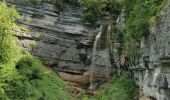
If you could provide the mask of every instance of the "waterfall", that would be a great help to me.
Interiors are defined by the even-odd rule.
[[[94,64],[96,57],[96,50],[98,42],[99,38],[100,39],[102,33],[102,29],[103,27],[101,24],[100,29],[100,30],[95,38],[95,40],[93,48],[92,62],[90,69],[90,85],[89,89],[94,89],[95,88],[97,84],[95,83],[94,82],[94,74],[95,66],[95,62]]]
[[[91,66],[90,67],[90,85],[89,89],[93,89],[92,90],[96,88],[97,84],[95,81],[96,81],[95,76],[95,74],[103,74],[107,75],[105,76],[107,80],[110,76],[111,70],[110,52],[111,42],[111,35],[110,37],[111,33],[110,35],[111,31],[111,26],[109,25],[107,29],[107,31],[105,35],[103,31],[103,26],[100,27],[100,30],[95,38],[93,49],[92,62]],[[101,73],[97,73],[99,72],[95,73],[97,69],[96,66],[96,55],[99,55],[103,57],[104,58],[102,62],[104,62],[104,65],[105,67],[102,73],[100,72]],[[104,50],[99,48],[97,47],[102,47],[102,45],[101,45],[99,40],[102,40],[101,36],[102,38],[102,36],[106,37],[103,42],[104,42],[105,48]],[[102,50],[102,52],[100,51]],[[101,52],[98,52],[99,51]]]
[[[105,63],[106,67],[106,78],[108,79],[110,76],[111,71],[111,67],[110,54],[111,40],[111,33],[110,35],[111,31],[111,26],[109,25],[107,30],[106,39],[106,49],[105,54],[106,52],[105,56],[106,54],[106,65]]]

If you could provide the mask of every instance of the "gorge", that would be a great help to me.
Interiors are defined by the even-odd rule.
[[[46,68],[57,74],[56,77],[63,79],[58,81],[62,84],[55,83],[55,75],[49,77],[51,80],[49,84],[37,81],[36,79],[40,75],[28,75],[33,77],[33,83],[32,78],[28,81],[32,82],[30,85],[39,84],[39,88],[44,84],[53,88],[52,84],[55,84],[56,89],[52,90],[54,93],[51,97],[49,89],[37,89],[40,93],[34,92],[36,93],[27,92],[32,95],[37,93],[37,98],[32,98],[27,100],[97,100],[170,100],[170,27],[170,4],[169,0],[143,0],[145,1],[137,0],[109,0],[103,0],[99,1],[91,0],[84,1],[74,0],[64,0],[64,4],[60,3],[54,4],[52,0],[43,1],[25,0],[5,0],[8,7],[14,6],[21,16],[17,21],[19,28],[12,29],[13,35],[16,39],[17,45],[24,50],[21,52],[26,52],[38,58]],[[0,100],[1,98],[1,86],[2,88],[2,94],[9,95],[9,99],[1,99],[4,100],[26,100],[29,96],[26,98],[20,93],[17,99],[15,97],[11,97],[12,92],[9,92],[13,85],[5,90],[7,81],[2,82],[2,87],[0,79]],[[25,64],[17,63],[15,66],[17,70],[23,66],[29,65],[29,60],[26,59]],[[58,87],[62,94],[55,95],[55,91]],[[22,74],[27,73],[27,68],[25,68]],[[48,70],[41,73],[50,73]],[[39,72],[35,67],[35,73]],[[0,64],[0,74],[1,72],[1,62]],[[69,93],[65,92],[68,88]],[[0,29],[3,24],[0,23]],[[8,82],[12,84],[13,80]],[[58,0],[58,2],[63,1],[63,0]],[[63,86],[64,83],[68,84]],[[15,49],[11,51],[15,52]],[[1,54],[0,56],[0,62],[1,60]],[[36,65],[37,63],[32,63]],[[23,81],[27,79],[22,79]],[[92,11],[93,17],[91,14]]]

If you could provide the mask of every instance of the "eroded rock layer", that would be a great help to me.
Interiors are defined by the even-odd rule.
[[[39,57],[43,59],[44,64],[48,66],[54,70],[56,72],[58,72],[61,77],[65,80],[70,80],[74,82],[80,83],[80,80],[83,80],[84,85],[89,83],[89,68],[91,63],[93,43],[98,30],[99,26],[95,25],[91,26],[83,24],[81,20],[82,12],[83,12],[82,8],[77,6],[66,4],[65,5],[63,10],[61,11],[57,9],[57,7],[51,4],[46,3],[34,4],[36,5],[30,4],[24,4],[23,1],[19,0],[14,1],[12,0],[7,0],[8,5],[15,5],[21,16],[21,19],[17,21],[26,28],[20,30],[19,29],[20,34],[16,35],[17,36],[22,47],[33,54],[34,55]],[[99,67],[98,68],[97,73],[104,73],[104,62],[100,61]],[[101,80],[105,80],[105,79],[102,74],[96,74],[100,81]],[[100,56],[97,58],[103,59],[105,59]],[[72,76],[72,80],[71,77],[67,77],[68,75]]]

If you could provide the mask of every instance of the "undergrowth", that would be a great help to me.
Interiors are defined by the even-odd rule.
[[[105,89],[100,93],[95,96],[96,100],[132,100],[137,94],[136,95],[137,91],[137,88],[136,88],[134,80],[130,77],[130,73],[124,73],[123,76],[119,77],[121,78],[116,78],[114,77],[111,82],[110,84],[112,85],[110,86],[109,87]]]
[[[16,11],[14,7],[7,7],[6,3],[2,2],[1,4],[0,2],[0,100],[70,100],[71,98],[67,85],[54,73],[50,70],[46,68],[42,64],[38,58],[34,57],[28,53],[19,48],[18,43],[16,43],[16,39],[13,35],[12,31],[11,30],[18,28],[15,22],[19,17],[19,15],[17,11]]]
[[[83,100],[133,100],[133,99],[137,94],[138,89],[136,85],[135,84],[134,80],[130,77],[130,73],[129,72],[125,72],[121,77],[116,77],[116,76],[111,79],[108,86],[106,88],[106,86],[102,89],[104,90],[102,90],[94,96],[88,96],[86,95],[82,96]]]

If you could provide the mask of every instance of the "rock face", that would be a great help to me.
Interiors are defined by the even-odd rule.
[[[153,100],[170,100],[170,3],[168,3],[166,10],[158,21],[156,25],[152,26],[151,30],[151,34],[147,37],[144,37],[141,42],[141,46],[143,53],[143,58],[142,56],[143,61],[140,65],[133,68],[135,78],[137,83],[143,91],[143,93],[145,96],[149,96],[156,99]]]
[[[88,72],[91,61],[92,53],[93,42],[97,31],[95,30],[98,30],[99,26],[92,26],[84,25],[81,20],[82,10],[83,12],[82,8],[73,6],[68,4],[66,4],[63,10],[64,11],[59,11],[55,6],[50,4],[44,3],[36,5],[26,5],[22,2],[19,0],[17,0],[13,2],[13,0],[7,0],[8,5],[15,5],[17,9],[22,17],[18,22],[21,24],[26,26],[29,30],[24,30],[24,29],[19,32],[23,34],[21,34],[17,35],[18,38],[23,48],[30,52],[34,55],[39,57],[42,58],[46,65],[53,69],[54,71],[59,72],[59,75],[65,80],[70,80],[71,77],[67,77],[69,73],[72,77],[71,81],[77,82],[80,83],[80,80],[87,81],[83,83],[88,83],[90,78]]]

